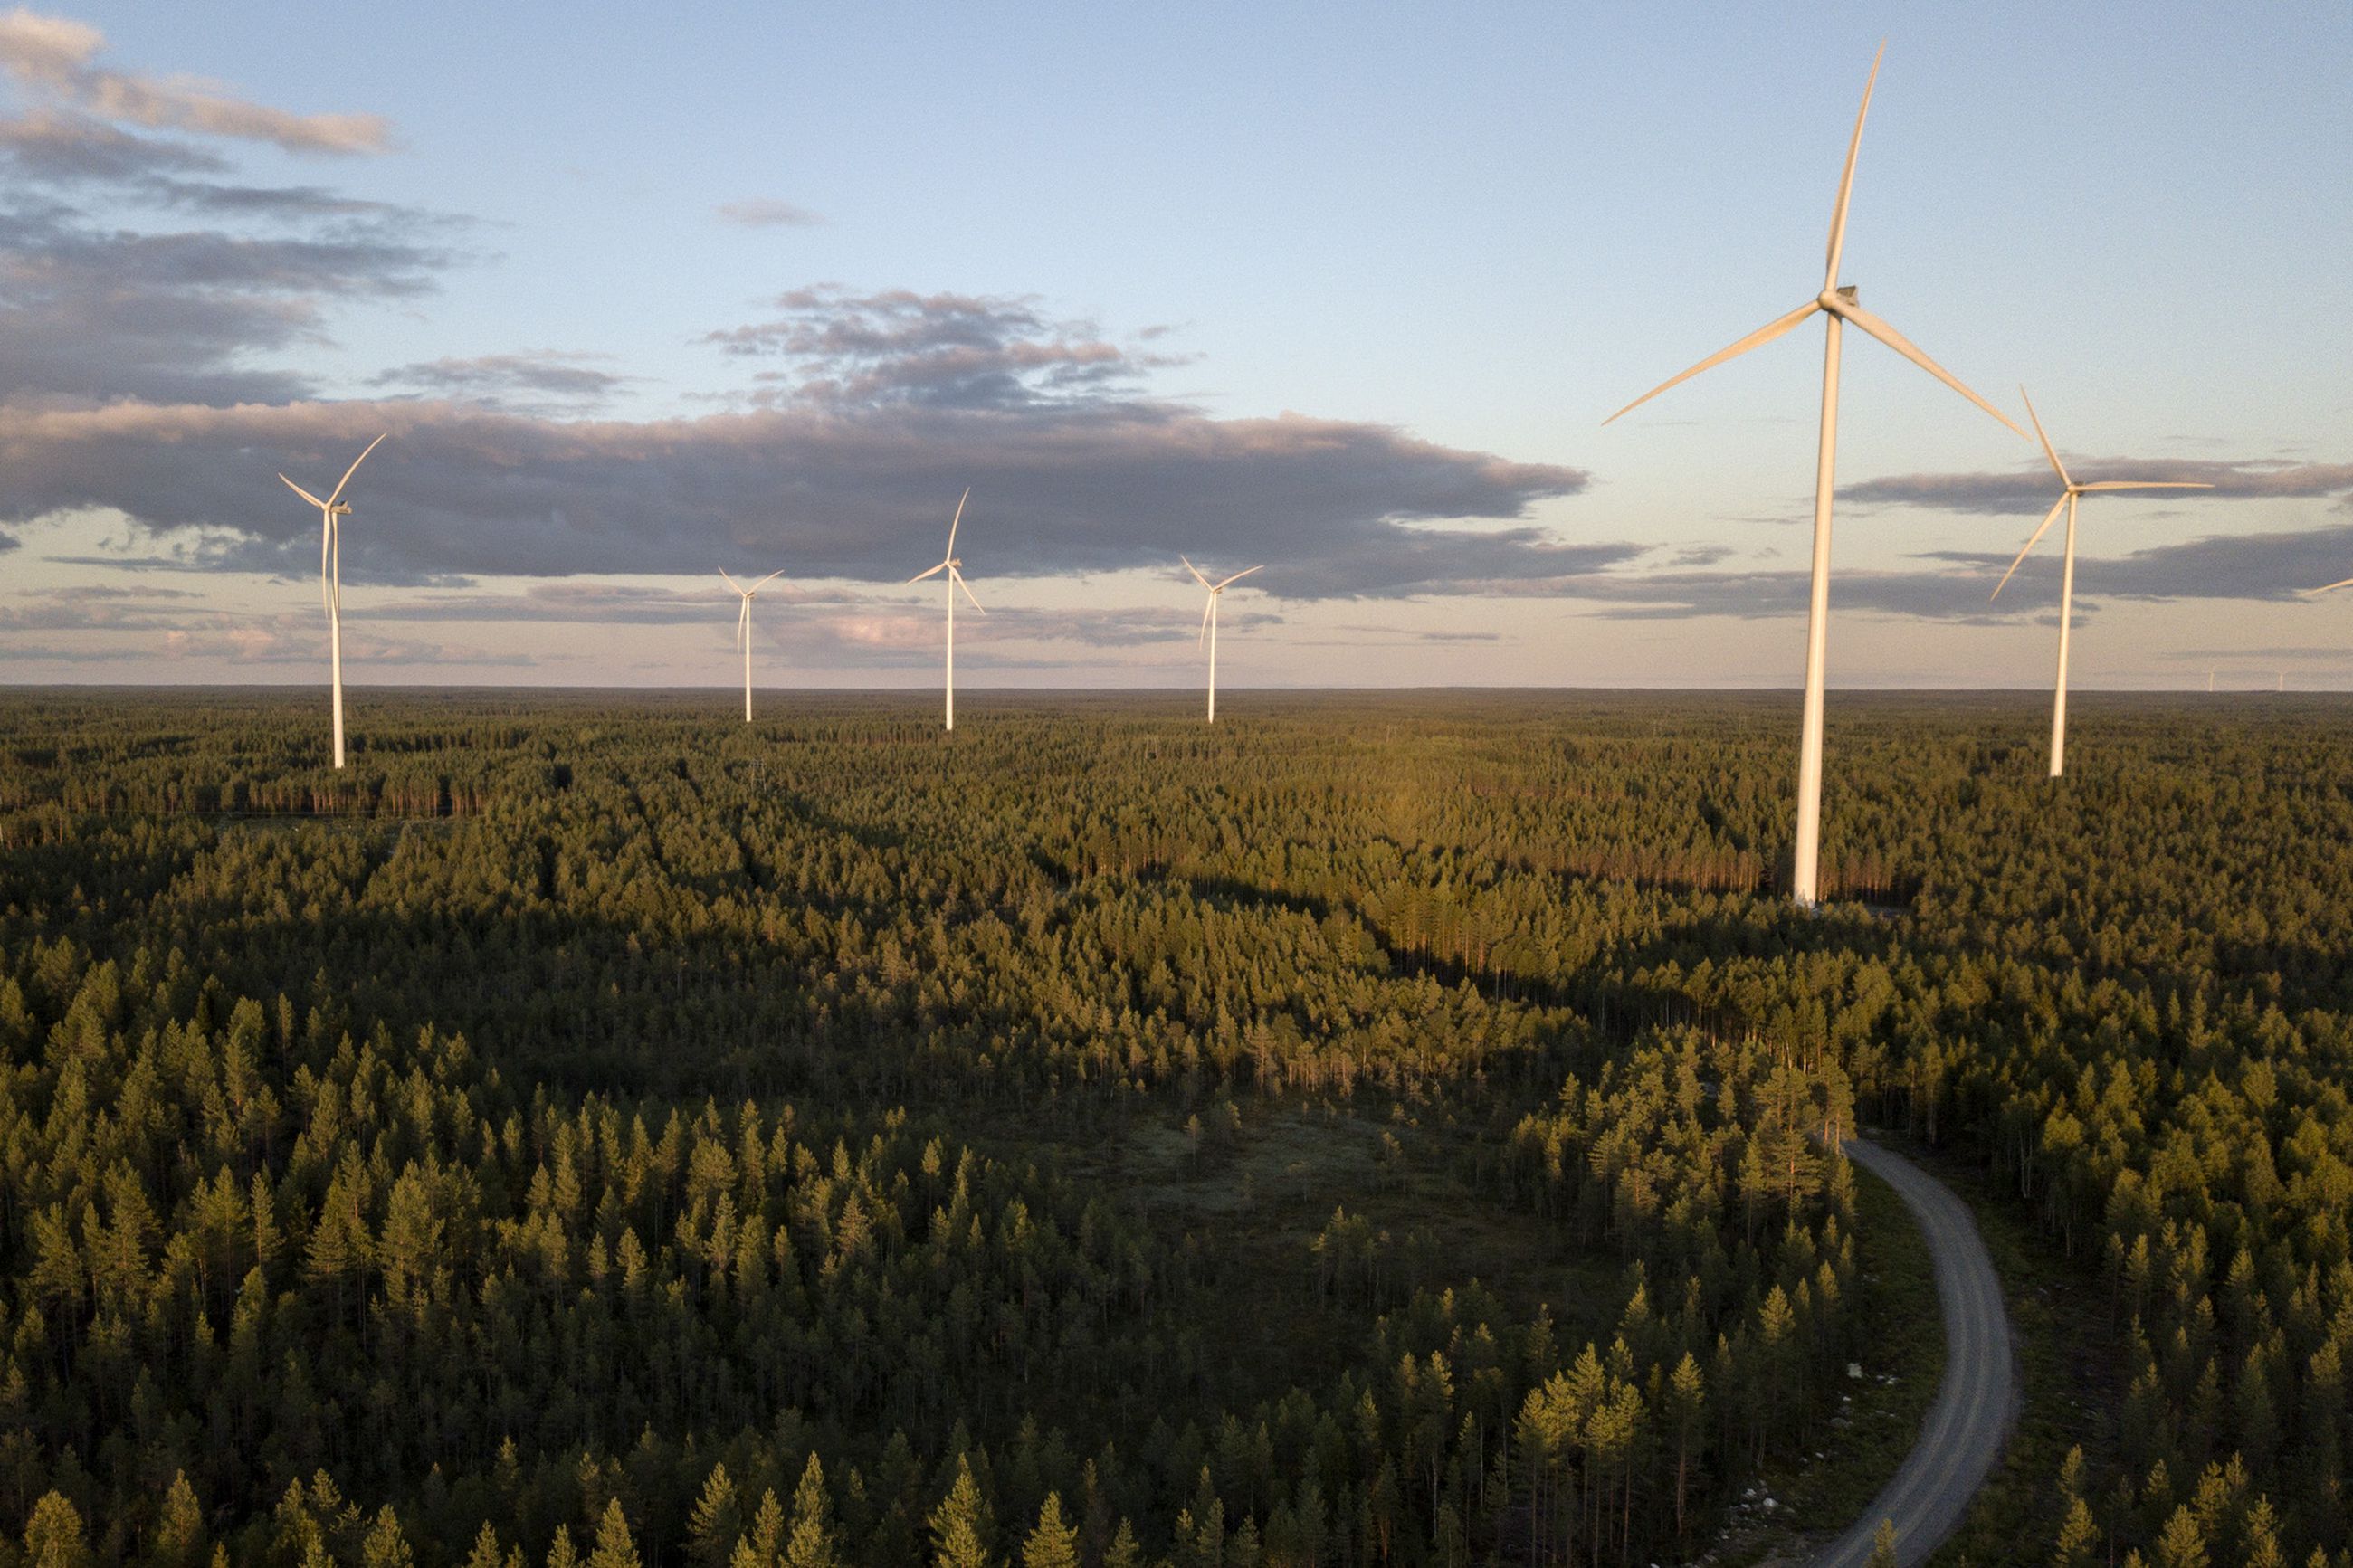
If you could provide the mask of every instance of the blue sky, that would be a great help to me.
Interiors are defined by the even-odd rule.
[[[2352,15],[2338,7],[1630,9],[1585,16],[1567,7],[702,7],[672,16],[618,7],[92,6],[16,14],[0,39],[17,169],[0,297],[21,330],[0,355],[0,679],[311,680],[323,646],[301,516],[273,470],[319,472],[389,425],[346,531],[346,637],[353,680],[725,683],[734,607],[709,567],[786,568],[796,587],[761,612],[763,679],[775,684],[922,684],[937,657],[936,605],[884,581],[928,563],[960,483],[976,484],[965,568],[990,610],[959,660],[976,684],[1186,684],[1198,676],[1177,550],[1270,567],[1229,599],[1220,674],[1244,683],[1785,684],[1797,679],[1820,331],[1811,326],[1600,428],[1623,401],[1811,295],[1845,137],[1874,46],[1889,46],[1862,150],[1844,273],[1867,303],[2016,417],[2023,380],[2064,453],[2218,479],[2213,495],[2086,505],[2075,669],[2082,685],[2200,684],[2212,665],[2250,684],[2353,685],[2353,606],[2281,595],[2353,572]],[[2039,514],[2034,450],[1890,353],[1850,336],[1841,428],[1836,684],[2035,684],[2045,679],[2055,573],[2031,568],[1989,615],[1983,595]],[[135,138],[147,184],[26,163],[34,124],[45,140]],[[309,116],[380,115],[383,128],[325,151]],[[282,112],[283,122],[185,110],[174,91]],[[189,259],[220,236],[240,238],[231,279]]]

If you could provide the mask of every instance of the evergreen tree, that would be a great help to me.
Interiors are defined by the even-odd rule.
[[[1079,1568],[1078,1531],[1065,1520],[1060,1494],[1050,1491],[1042,1503],[1037,1523],[1025,1539],[1021,1552],[1022,1568]]]
[[[956,1476],[947,1493],[928,1517],[934,1568],[995,1568],[996,1562],[988,1542],[993,1531],[988,1508],[972,1471],[968,1458],[958,1456]]]
[[[830,1510],[823,1473],[818,1456],[811,1452],[797,1489],[792,1521],[783,1557],[784,1568],[839,1568],[839,1558],[829,1523]]]

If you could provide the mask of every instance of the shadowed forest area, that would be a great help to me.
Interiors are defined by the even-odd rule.
[[[723,694],[353,693],[352,766],[334,773],[315,693],[12,692],[0,714],[0,1562],[759,1568],[1451,1568],[1682,1562],[1705,1550],[1745,1487],[1823,1447],[1887,1326],[1867,1321],[1845,1131],[1884,1124],[1971,1164],[2096,1293],[2105,1402],[2019,1520],[2022,1562],[2347,1565],[2353,1205],[2353,742],[2334,699],[2078,696],[2067,781],[2042,777],[2046,709],[2032,698],[1839,694],[1831,703],[1821,911],[1785,901],[1796,699],[1791,694],[1229,695],[1214,731],[1187,697],[971,694],[951,737],[925,698],[779,695],[746,727]]]

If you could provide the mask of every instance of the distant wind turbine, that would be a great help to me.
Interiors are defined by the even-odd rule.
[[[945,729],[952,731],[954,727],[954,632],[955,593],[960,588],[978,613],[987,613],[972,595],[960,572],[960,560],[955,555],[954,543],[962,511],[969,498],[968,486],[960,500],[952,521],[945,555],[939,563],[908,580],[911,584],[945,572],[947,579],[947,606],[945,681]]]
[[[374,439],[350,467],[326,500],[322,501],[280,472],[278,477],[302,500],[322,510],[322,599],[330,622],[332,700],[332,742],[333,766],[340,771],[345,764],[345,755],[340,629],[340,517],[351,514],[352,507],[339,502],[342,494],[359,467],[389,433]]]
[[[1214,723],[1215,710],[1216,642],[1219,604],[1223,591],[1233,583],[1263,568],[1262,564],[1253,566],[1213,584],[1187,558],[1180,556],[1187,570],[1207,591],[1208,595],[1198,641],[1206,641],[1208,655],[1208,722]]]
[[[2072,480],[2052,445],[2022,385],[2020,390],[2047,458],[2063,487],[2063,494],[2029,539],[1989,598],[1995,598],[2063,510],[2066,512],[2056,681],[2048,776],[2057,778],[2063,776],[2078,498],[2085,494],[2102,491],[2185,488],[2211,489],[2211,484],[2191,482],[2116,480],[2079,484]]]
[[[752,602],[757,592],[768,583],[783,574],[779,568],[745,589],[723,569],[718,573],[740,596],[741,605],[737,628],[737,639],[744,655],[744,720],[747,724],[752,721],[753,688],[751,657],[751,618]]]
[[[1822,288],[1814,299],[1646,393],[1602,422],[1606,425],[1678,384],[1789,332],[1818,311],[1826,316],[1826,344],[1820,419],[1803,711],[1792,887],[1793,900],[1808,908],[1816,902],[1832,499],[1835,481],[1836,423],[1842,326],[1849,322],[1904,355],[2023,437],[2024,430],[1938,365],[1887,322],[1858,305],[1855,288],[1837,285],[1860,139],[1883,49],[1883,43],[1868,79],[1838,190]]]

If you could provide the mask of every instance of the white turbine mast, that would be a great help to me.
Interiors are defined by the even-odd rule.
[[[1836,421],[1842,327],[1849,322],[1904,355],[2021,436],[2026,433],[2000,411],[1942,368],[1887,322],[1859,305],[1855,288],[1838,283],[1856,158],[1879,63],[1875,56],[1846,157],[1830,230],[1823,285],[1814,299],[1640,396],[1603,422],[1607,424],[1680,383],[1787,333],[1819,311],[1827,319],[1808,629],[1806,685],[1802,722],[1792,886],[1793,900],[1802,907],[1811,907],[1817,900],[1822,742],[1832,500],[1835,481]]]
[[[2063,510],[2066,514],[2055,690],[2048,775],[2053,779],[2063,776],[2078,499],[2088,493],[2116,490],[2168,489],[2211,489],[2211,484],[2177,481],[2113,480],[2080,484],[2073,480],[2055,451],[2022,384],[2020,390],[2046,457],[2063,487],[2063,494],[2031,536],[1989,598],[1991,602]]]
[[[340,499],[358,468],[389,433],[379,435],[355,459],[325,501],[318,499],[280,472],[278,477],[297,495],[322,512],[322,594],[331,632],[331,677],[332,694],[332,761],[337,771],[346,766],[340,636],[340,518],[350,514],[353,509]]]
[[[1252,566],[1213,584],[1187,558],[1179,555],[1187,570],[1208,594],[1198,644],[1205,643],[1208,650],[1208,703],[1207,722],[1214,723],[1216,688],[1216,644],[1219,604],[1223,591],[1232,584],[1263,568],[1263,564]]]
[[[782,574],[782,569],[773,572],[745,589],[723,569],[719,569],[719,574],[741,598],[736,637],[744,659],[744,721],[748,724],[753,721],[753,689],[751,652],[752,632],[751,622],[752,602],[759,590]]]
[[[954,731],[954,641],[955,594],[960,588],[976,611],[987,615],[961,575],[960,560],[955,553],[955,537],[970,492],[968,486],[960,499],[952,522],[945,553],[939,563],[908,580],[911,584],[945,572],[946,575],[946,637],[944,729]]]

